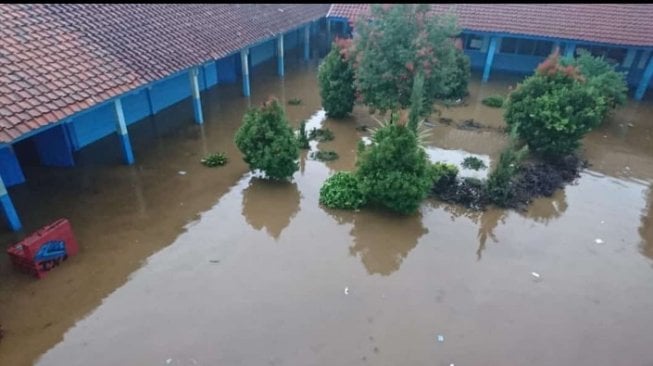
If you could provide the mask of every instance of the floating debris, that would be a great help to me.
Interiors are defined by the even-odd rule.
[[[444,342],[444,336],[442,335],[437,335],[437,341],[441,343]]]
[[[603,244],[604,242],[602,239],[598,238],[594,240],[596,241],[595,242],[598,244]]]
[[[531,272],[532,276],[536,278],[536,279],[540,279],[541,275],[539,273],[535,272]]]
[[[178,171],[178,174],[181,175],[185,175],[188,173],[185,171]]]
[[[209,260],[210,263],[216,263],[216,264],[221,262],[219,261],[221,260]]]
[[[345,287],[344,292],[345,295],[348,295],[349,293],[349,288],[347,287]]]

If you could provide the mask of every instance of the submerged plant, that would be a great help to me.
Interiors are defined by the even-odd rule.
[[[328,150],[324,150],[326,151],[320,151],[312,152],[310,155],[311,158],[316,160],[325,161],[330,161],[335,160],[339,158],[339,155],[334,151]]]
[[[308,135],[306,131],[306,121],[302,121],[298,132],[298,139],[299,147],[302,149],[308,149],[310,148]]]
[[[321,188],[319,202],[325,206],[330,208],[341,209],[357,209],[363,206],[366,202],[365,195],[362,193],[359,182],[356,176],[350,172],[341,171],[336,173],[327,179]]]
[[[487,167],[485,163],[480,159],[473,156],[469,156],[464,159],[461,165],[465,168],[475,170],[477,171],[481,169],[486,169]]]
[[[330,141],[334,139],[334,135],[332,131],[330,129],[326,128],[313,128],[310,132],[309,137],[308,135],[309,140],[314,140],[320,142]]]
[[[220,152],[218,153],[213,153],[206,156],[199,161],[204,165],[208,167],[216,167],[225,165],[228,161],[228,159],[225,153]]]
[[[490,107],[497,108],[501,108],[504,104],[505,99],[503,96],[499,95],[493,95],[487,97],[482,100],[482,104],[483,104]]]
[[[298,142],[288,122],[282,107],[276,99],[271,99],[260,108],[251,108],[244,116],[242,125],[235,135],[235,143],[244,156],[244,160],[252,170],[260,169],[267,177],[278,180],[289,179],[299,168],[297,161],[299,157],[299,151]]]
[[[300,105],[302,103],[302,99],[298,98],[292,98],[288,100],[288,104],[291,105]]]

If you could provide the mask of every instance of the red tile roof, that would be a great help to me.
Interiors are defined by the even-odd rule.
[[[535,36],[542,36],[623,45],[652,47],[653,43],[653,4],[437,4],[432,4],[432,12],[441,13],[451,8],[457,16],[459,26],[467,30],[508,33]],[[327,17],[343,17],[354,21],[360,15],[369,14],[369,4],[332,4]]]
[[[326,16],[329,4],[41,4],[0,4],[0,142],[10,142],[25,133],[58,120],[135,88],[207,61],[225,56],[251,44],[290,30],[302,24]]]

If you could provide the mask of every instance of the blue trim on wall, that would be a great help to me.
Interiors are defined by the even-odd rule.
[[[8,188],[9,187],[20,184],[26,181],[19,162],[11,145],[4,145],[0,150],[0,178]]]

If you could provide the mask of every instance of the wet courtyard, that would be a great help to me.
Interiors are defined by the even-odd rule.
[[[6,334],[0,345],[0,365],[500,365],[598,365],[653,366],[653,120],[653,101],[630,102],[585,139],[582,153],[591,165],[574,184],[550,198],[537,199],[526,212],[491,208],[481,213],[429,199],[416,215],[404,217],[368,210],[353,212],[324,209],[318,203],[319,189],[330,173],[354,168],[357,142],[368,134],[355,127],[376,124],[364,108],[357,108],[351,118],[340,121],[326,119],[321,107],[316,78],[317,61],[289,63],[285,79],[277,78],[273,63],[253,72],[251,100],[240,96],[240,85],[219,86],[203,94],[205,125],[195,125],[189,99],[129,128],[137,162],[132,166],[122,166],[117,136],[110,136],[80,152],[72,169],[25,167],[27,183],[9,190],[28,232],[60,217],[70,218],[80,245],[80,253],[39,281],[12,270],[6,257],[0,258],[0,319]],[[303,150],[299,170],[290,183],[268,183],[249,172],[232,140],[247,107],[260,104],[272,94],[281,99],[293,126],[307,119],[309,128],[323,126],[334,131],[335,140],[312,144],[311,149],[335,150],[341,158],[330,162],[314,161]],[[476,156],[492,168],[507,140],[503,131],[502,110],[486,107],[479,102],[488,95],[506,92],[522,78],[497,74],[484,86],[475,74],[470,82],[470,95],[461,105],[445,108],[430,119],[429,157],[459,164],[465,156]],[[198,163],[204,154],[225,151],[231,160],[225,167],[211,169]],[[460,122],[472,119],[486,128],[460,129]],[[1,239],[6,246],[22,237],[4,231]],[[287,105],[290,98],[302,98],[302,105]]]

